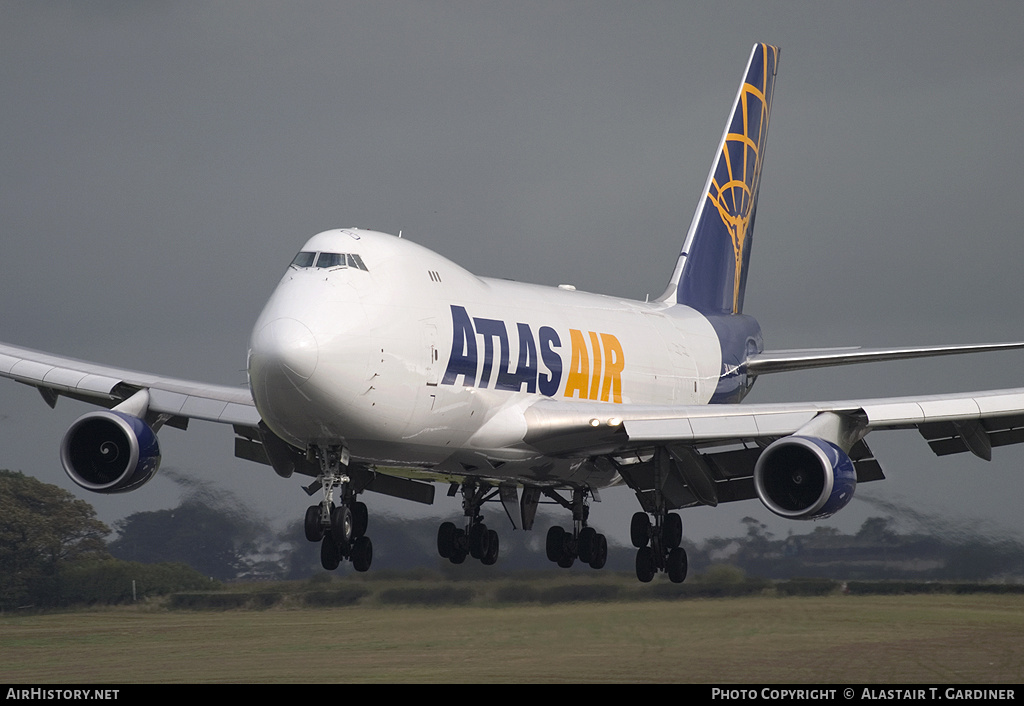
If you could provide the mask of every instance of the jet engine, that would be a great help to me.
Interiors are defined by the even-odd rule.
[[[762,452],[755,465],[754,480],[757,495],[766,507],[777,515],[791,519],[813,520],[828,517],[840,510],[852,499],[856,485],[856,472],[852,461],[847,454],[832,442],[814,437],[790,436],[775,441]]]
[[[158,470],[161,458],[156,434],[142,418],[114,410],[103,410],[88,413],[76,420],[65,434],[60,447],[61,461],[66,472],[74,482],[85,489],[104,494],[124,492],[136,489],[152,478]]]

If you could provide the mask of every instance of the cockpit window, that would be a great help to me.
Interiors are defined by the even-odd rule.
[[[316,268],[328,268],[342,266],[346,266],[346,258],[345,254],[321,252],[318,256],[316,262]]]
[[[299,268],[308,268],[312,267],[321,268],[351,268],[368,271],[367,267],[359,254],[347,253],[314,252],[302,251],[294,258],[290,265]]]

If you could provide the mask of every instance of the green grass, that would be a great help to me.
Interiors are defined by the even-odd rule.
[[[760,597],[753,598],[503,605],[392,606],[375,603],[333,608],[275,608],[257,611],[168,611],[150,606],[0,618],[0,681],[12,683],[255,682],[696,682],[739,683],[1021,682],[1024,678],[1024,595],[841,596],[800,598]]]

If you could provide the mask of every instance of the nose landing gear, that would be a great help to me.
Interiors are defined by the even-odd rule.
[[[321,469],[318,482],[323,491],[323,499],[319,504],[308,507],[304,519],[304,530],[307,541],[321,543],[321,564],[326,571],[337,569],[342,560],[350,560],[357,571],[366,572],[372,563],[373,549],[371,539],[365,535],[368,525],[368,510],[365,504],[356,500],[356,495],[346,471],[349,459],[348,451],[342,446],[331,445],[324,448],[311,447],[311,452],[318,457]],[[341,504],[336,506],[333,501],[336,490]]]

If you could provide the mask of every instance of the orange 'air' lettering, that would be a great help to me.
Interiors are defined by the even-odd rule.
[[[601,333],[604,355],[604,373],[600,401],[608,401],[611,393],[611,402],[622,403],[622,393],[621,374],[624,368],[624,356],[620,342],[614,335]]]
[[[571,361],[566,382],[565,397],[572,398],[578,395],[579,399],[588,399],[590,386],[590,364],[588,351],[584,336],[580,330],[570,329]]]
[[[592,346],[594,364],[592,372],[589,394],[589,399],[594,400],[598,400],[599,396],[601,381],[602,355],[597,333],[591,331],[589,334]]]

